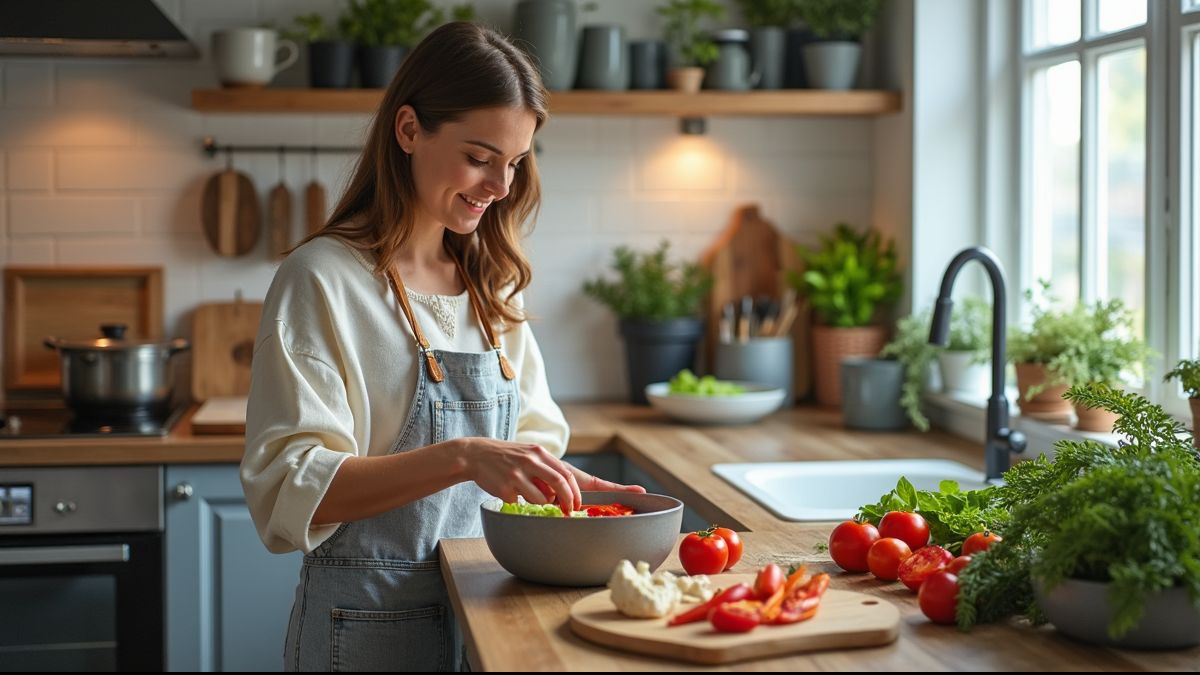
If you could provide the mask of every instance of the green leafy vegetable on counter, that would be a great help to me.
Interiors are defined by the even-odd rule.
[[[1009,517],[1008,509],[1003,508],[998,489],[994,487],[970,491],[962,491],[956,481],[940,481],[938,491],[917,490],[906,477],[901,477],[896,488],[881,497],[878,503],[862,506],[858,516],[877,526],[885,514],[891,511],[914,512],[919,514],[929,523],[931,542],[956,553],[961,550],[962,542],[973,533],[988,530],[1003,534]]]
[[[732,382],[719,380],[710,374],[699,378],[688,369],[684,369],[671,378],[669,385],[669,394],[680,394],[706,396],[731,396],[744,393],[744,387]]]
[[[504,503],[500,509],[500,513],[544,517],[552,517],[563,518],[563,511],[555,504],[534,504],[522,502],[520,503]],[[584,518],[589,517],[585,510],[580,510],[571,512],[571,517],[580,517]]]

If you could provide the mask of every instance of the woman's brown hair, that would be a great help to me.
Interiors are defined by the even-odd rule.
[[[306,239],[330,235],[340,236],[358,249],[374,253],[377,273],[383,275],[388,264],[412,233],[416,195],[410,161],[396,141],[394,127],[399,107],[412,105],[422,130],[429,133],[473,110],[492,107],[519,107],[534,113],[538,130],[547,118],[547,94],[537,71],[527,56],[497,32],[471,23],[453,21],[438,28],[421,41],[407,57],[385,93],[347,189],[323,229]],[[521,227],[540,205],[540,184],[533,154],[527,156],[514,176],[507,197],[488,206],[475,232],[465,236],[446,230],[443,241],[446,251],[462,266],[489,322],[508,327],[525,319],[513,303],[514,296],[530,284],[530,267],[520,248]]]

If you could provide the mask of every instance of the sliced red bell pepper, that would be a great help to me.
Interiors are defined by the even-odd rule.
[[[686,611],[671,617],[668,622],[668,626],[676,626],[706,620],[711,610],[719,605],[749,599],[754,596],[753,588],[748,584],[743,582],[734,585],[716,594],[708,601],[700,604]]]

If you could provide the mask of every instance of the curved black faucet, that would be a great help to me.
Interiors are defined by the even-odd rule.
[[[968,261],[977,260],[985,267],[993,289],[992,350],[992,390],[988,401],[985,452],[986,479],[992,481],[1000,478],[1010,465],[1010,453],[1023,453],[1027,444],[1024,434],[1009,428],[1009,409],[1005,391],[1006,345],[1006,284],[1003,270],[997,257],[987,248],[976,246],[962,250],[952,260],[944,273],[932,320],[929,343],[944,346],[948,343],[950,314],[953,306],[951,291],[957,274]]]

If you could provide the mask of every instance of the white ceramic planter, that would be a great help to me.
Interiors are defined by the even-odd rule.
[[[991,366],[990,362],[972,363],[974,352],[968,351],[952,351],[946,350],[938,353],[938,360],[944,390],[949,393],[985,398],[990,395],[990,384]]]

